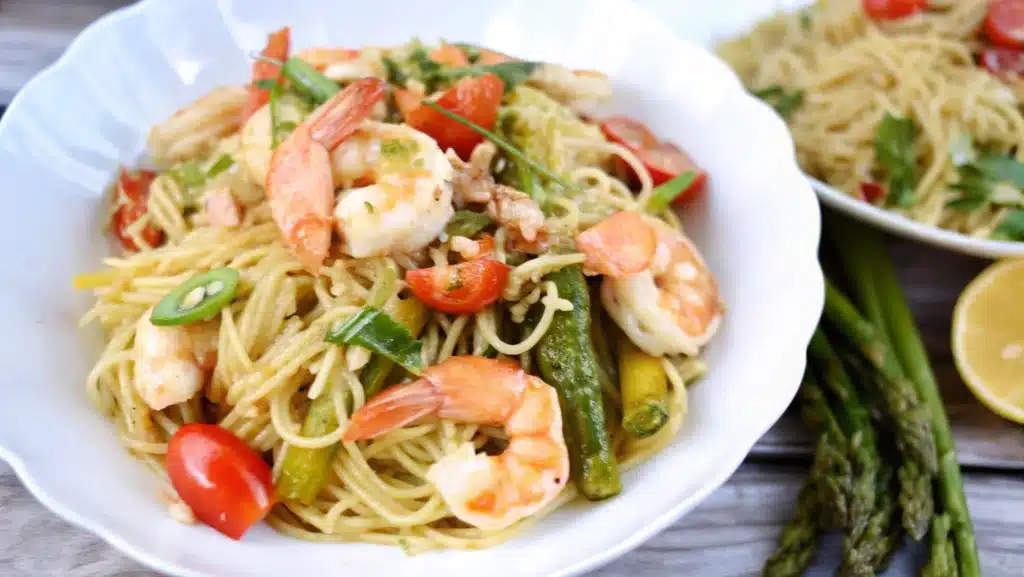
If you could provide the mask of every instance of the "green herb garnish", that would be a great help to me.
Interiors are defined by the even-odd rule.
[[[268,90],[272,89],[273,87],[277,85],[277,79],[262,79],[254,83],[254,86],[259,89]]]
[[[475,66],[451,68],[443,71],[443,76],[451,82],[467,76],[480,76],[491,73],[497,76],[504,82],[504,92],[509,92],[516,86],[526,81],[539,64],[538,62],[524,61],[508,61],[485,66]]]
[[[379,309],[367,306],[363,308],[339,327],[333,330],[325,337],[325,341],[335,344],[345,344],[359,346],[389,358],[413,374],[418,375],[422,372],[423,366],[421,355],[422,341],[414,338],[407,327]]]
[[[782,118],[788,119],[793,112],[802,104],[804,96],[804,91],[800,90],[789,91],[779,85],[773,85],[762,89],[754,90],[753,94],[773,107]]]
[[[462,236],[468,238],[474,237],[493,223],[493,221],[488,215],[476,212],[464,210],[460,210],[455,212],[451,219],[447,223],[445,231],[449,236]]]
[[[665,209],[681,194],[685,192],[694,182],[698,176],[696,172],[692,171],[687,171],[656,187],[652,190],[652,195],[647,204],[647,210],[655,212]]]
[[[908,207],[914,204],[914,189],[916,181],[915,171],[916,157],[915,147],[916,129],[914,122],[911,118],[899,117],[887,112],[876,128],[875,145],[876,157],[885,168],[888,174],[889,182],[887,204],[902,207]]]
[[[404,87],[408,79],[407,75],[402,70],[398,63],[392,58],[386,56],[382,58],[386,73],[387,81],[392,84]]]
[[[993,232],[991,236],[994,240],[1015,241],[1024,241],[1024,209],[1017,208],[1010,212]]]
[[[466,126],[492,142],[504,152],[514,157],[536,172],[570,190],[577,191],[576,186],[535,161],[529,158],[519,150],[492,132],[461,116],[442,107],[430,100],[422,100],[421,103],[437,111],[448,118]]]
[[[949,187],[961,192],[961,197],[947,203],[948,207],[965,211],[972,211],[983,207],[987,203],[1016,206],[1024,205],[1024,195],[1021,191],[1024,186],[1024,165],[1012,156],[990,151],[976,151],[970,135],[959,135],[950,149],[951,160],[957,168],[959,180]]]

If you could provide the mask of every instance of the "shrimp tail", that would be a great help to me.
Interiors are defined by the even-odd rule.
[[[387,83],[375,78],[363,78],[352,83],[339,92],[326,103],[315,111],[310,121],[312,138],[330,151],[360,127],[362,121],[368,117],[377,103],[383,98],[387,90]]]
[[[332,233],[332,220],[315,215],[310,214],[302,217],[295,223],[291,236],[295,248],[295,252],[304,268],[310,271],[317,271],[322,264],[329,247]]]
[[[443,399],[439,391],[427,379],[421,379],[414,382],[393,386],[376,396],[354,413],[344,434],[343,441],[353,441],[371,439],[408,425],[426,416],[437,413],[443,404]]]

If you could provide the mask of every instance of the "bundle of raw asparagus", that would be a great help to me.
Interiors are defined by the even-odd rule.
[[[800,576],[812,561],[821,533],[833,527],[843,531],[841,576],[872,576],[882,571],[906,535],[919,541],[929,536],[930,556],[920,575],[924,577],[979,577],[980,571],[971,520],[968,513],[961,476],[947,416],[919,334],[879,234],[841,218],[827,217],[825,262],[835,262],[837,270],[826,283],[825,314],[809,346],[807,371],[798,398],[803,418],[817,438],[810,474],[799,494],[797,510],[781,536],[779,546],[764,568],[765,577]]]

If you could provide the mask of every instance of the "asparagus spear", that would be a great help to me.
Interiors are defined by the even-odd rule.
[[[951,526],[951,521],[948,513],[934,516],[931,535],[931,557],[921,572],[921,577],[954,577],[958,575],[956,552],[954,542],[950,540]]]
[[[872,545],[870,537],[866,542],[864,538],[876,507],[876,478],[881,464],[870,414],[823,330],[819,327],[811,338],[809,353],[819,374],[838,401],[836,405],[847,434],[849,456],[853,466],[853,476],[848,497],[848,513],[844,529],[844,573],[848,575],[870,575],[873,571],[871,564],[863,562],[856,554],[859,550]]]
[[[822,529],[818,521],[821,511],[821,504],[814,477],[807,477],[798,495],[796,512],[781,533],[777,549],[766,562],[762,573],[763,577],[797,577],[803,574],[812,562],[814,554],[817,549]]]
[[[844,239],[844,246],[858,246],[868,258],[862,265],[859,259],[850,263],[859,265],[851,276],[873,279],[876,290],[872,292],[881,311],[893,346],[907,375],[916,386],[918,394],[928,409],[939,461],[938,481],[942,507],[949,518],[956,547],[957,563],[961,577],[973,577],[981,574],[972,523],[969,515],[953,439],[947,415],[923,343],[896,277],[894,269],[879,235],[856,225],[841,223],[834,228]]]
[[[899,542],[899,526],[893,522],[896,512],[896,501],[892,498],[891,483],[893,473],[891,467],[882,463],[875,478],[877,497],[874,510],[867,521],[864,531],[854,537],[843,540],[843,561],[839,572],[846,577],[872,577],[884,568]]]
[[[822,520],[824,511],[820,482],[825,471],[817,458],[798,495],[796,512],[781,533],[777,549],[766,562],[762,573],[764,577],[795,577],[803,574],[812,560],[825,524]],[[805,421],[814,434],[819,436],[819,447],[823,446],[824,430],[834,426],[838,431],[838,426],[814,381],[813,375],[807,370],[801,387],[799,399]]]
[[[921,540],[927,532],[934,509],[931,480],[937,469],[935,440],[930,421],[929,408],[920,401],[914,384],[903,376],[903,372],[883,333],[862,317],[852,303],[827,280],[825,315],[875,369],[878,375],[876,386],[883,401],[882,407],[893,427],[897,446],[903,458],[898,475],[900,484],[900,498],[904,527],[914,539]]]
[[[919,400],[915,385],[904,377],[897,358],[878,329],[862,316],[850,300],[826,279],[826,292],[825,315],[840,333],[857,349],[879,374],[883,384],[882,391],[893,418],[900,450],[921,464],[924,471],[932,474],[938,470],[935,442],[927,407]]]
[[[823,520],[830,525],[842,527],[846,525],[849,513],[849,496],[852,486],[852,467],[848,457],[846,437],[815,377],[808,371],[799,392],[802,404],[802,412],[803,418],[808,427],[818,435],[818,440],[811,472],[811,476],[815,481],[822,509]]]

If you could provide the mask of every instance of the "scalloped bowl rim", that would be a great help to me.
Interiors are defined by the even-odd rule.
[[[964,234],[915,221],[899,213],[884,209],[855,198],[818,179],[808,176],[813,189],[824,203],[850,216],[894,234],[952,251],[978,257],[991,259],[1010,258],[1024,256],[1024,242],[1003,241],[974,238]]]
[[[772,400],[771,408],[765,412],[773,416],[757,426],[757,434],[744,439],[743,443],[725,449],[716,473],[712,478],[706,480],[700,489],[635,530],[616,546],[597,554],[576,561],[548,574],[548,577],[569,577],[597,567],[631,550],[678,519],[726,482],[739,466],[755,443],[781,416],[795,395],[804,368],[803,361],[796,358],[798,351],[801,356],[823,306],[824,292],[823,276],[816,259],[816,247],[820,231],[820,213],[804,205],[807,219],[805,230],[806,253],[799,256],[799,273],[806,284],[802,286],[805,305],[798,318],[789,320],[803,328],[795,331],[802,336],[790,346],[795,358],[779,366],[774,376],[791,385],[789,389]],[[134,539],[52,497],[47,490],[47,481],[33,473],[32,459],[18,454],[9,447],[6,439],[0,439],[0,456],[11,465],[17,475],[35,498],[56,514],[76,526],[97,535],[117,549],[153,569],[184,577],[209,577],[137,546]],[[89,25],[71,43],[58,60],[34,77],[14,98],[0,126],[0,143],[4,138],[11,121],[42,84],[67,69],[77,65],[76,54],[96,37],[115,33],[118,25],[168,0],[143,0],[135,4],[112,11]],[[794,180],[802,176],[797,167],[792,141],[782,121],[777,119],[788,152],[785,173]],[[759,114],[775,117],[772,110],[749,95],[743,94],[743,98],[760,107]],[[814,197],[809,190],[800,190],[806,204]],[[736,77],[733,92],[743,90]],[[716,57],[705,51],[720,67],[726,68]]]

